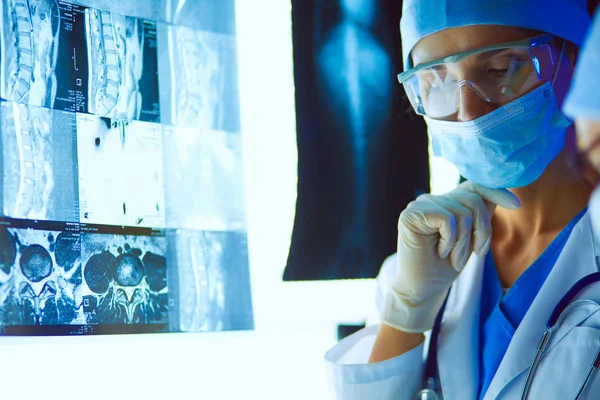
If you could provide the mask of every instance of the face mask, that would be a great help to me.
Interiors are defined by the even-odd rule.
[[[527,186],[539,178],[548,165],[563,149],[566,137],[566,129],[571,125],[557,105],[551,83],[546,83],[527,94],[473,121],[457,122],[436,120],[425,117],[432,142],[433,154],[444,158],[453,163],[465,178],[478,184],[491,188],[515,188]]]

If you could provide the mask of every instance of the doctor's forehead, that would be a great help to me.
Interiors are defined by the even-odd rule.
[[[415,66],[447,56],[495,44],[513,41],[531,37],[540,34],[540,32],[520,28],[495,25],[474,25],[455,28],[446,29],[425,37],[416,44],[411,53],[412,59]]]

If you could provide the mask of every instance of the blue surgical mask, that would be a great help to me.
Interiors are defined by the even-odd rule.
[[[425,117],[432,143],[433,154],[444,158],[453,163],[466,179],[490,188],[515,188],[527,186],[539,178],[549,164],[564,148],[567,129],[571,124],[558,107],[551,83],[546,83],[523,96],[475,120],[464,122],[457,122],[437,120]]]

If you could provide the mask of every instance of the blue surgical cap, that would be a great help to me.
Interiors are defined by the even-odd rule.
[[[552,34],[558,37],[569,40],[580,47],[584,39],[590,23],[590,17],[587,10],[587,0],[404,0],[402,17],[400,26],[405,70],[412,68],[410,54],[417,42],[427,36],[445,29],[473,25],[502,25],[530,29]]]
[[[585,43],[576,66],[576,70],[571,90],[565,102],[564,109],[565,113],[573,118],[584,118],[598,120],[600,121],[600,9],[596,15],[590,34]]]

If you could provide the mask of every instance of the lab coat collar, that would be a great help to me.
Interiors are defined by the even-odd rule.
[[[489,387],[484,400],[496,399],[501,393],[503,389],[522,373],[526,372],[534,359],[537,347],[546,329],[546,324],[555,307],[563,296],[577,281],[585,276],[598,271],[597,263],[598,255],[598,249],[593,236],[589,214],[587,212],[575,226],[563,250],[550,274],[515,333],[503,359]],[[472,394],[471,396],[462,398],[476,398]]]

